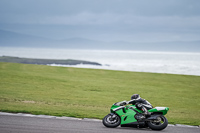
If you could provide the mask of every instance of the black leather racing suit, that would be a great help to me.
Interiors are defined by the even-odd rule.
[[[128,104],[132,104],[136,106],[136,108],[140,109],[140,110],[144,111],[145,114],[148,114],[148,111],[146,111],[153,108],[153,107],[147,100],[140,98],[138,99],[133,99],[129,101],[128,100]]]

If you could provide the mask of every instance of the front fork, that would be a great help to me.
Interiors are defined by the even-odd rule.
[[[116,114],[112,113],[110,113],[112,119],[114,120],[117,116]]]

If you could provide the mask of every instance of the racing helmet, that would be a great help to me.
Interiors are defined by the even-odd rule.
[[[139,94],[135,94],[131,96],[131,100],[136,99],[140,99],[140,95]]]

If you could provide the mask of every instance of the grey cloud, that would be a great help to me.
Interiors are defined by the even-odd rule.
[[[1,29],[19,32],[48,37],[60,38],[75,37],[79,37],[92,38],[100,40],[115,40],[117,39],[133,41],[155,41],[178,40],[197,40],[200,35],[200,0],[125,0],[16,0],[0,0],[0,29]]]
[[[74,14],[82,12],[92,12],[96,13],[109,12],[113,13],[114,12],[120,14],[129,14],[149,16],[156,16],[163,15],[161,16],[170,15],[181,15],[185,16],[190,15],[198,15],[200,14],[199,9],[200,1],[198,0],[166,0],[168,1],[162,0],[150,0],[152,1],[146,0],[111,0],[98,0],[100,1],[94,0],[16,0],[18,1],[12,0],[1,0],[0,2],[1,12],[8,12],[13,13],[13,10],[15,13],[26,14],[34,14],[43,15],[62,14],[60,15],[67,14]]]

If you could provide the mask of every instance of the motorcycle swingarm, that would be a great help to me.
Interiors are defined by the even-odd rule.
[[[145,121],[156,120],[158,119],[156,118],[162,115],[153,115],[145,119]]]

